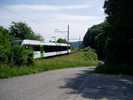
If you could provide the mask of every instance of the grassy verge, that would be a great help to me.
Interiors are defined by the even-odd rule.
[[[10,77],[23,75],[36,73],[44,71],[52,70],[56,69],[67,68],[74,67],[95,66],[98,62],[97,58],[95,53],[91,51],[81,51],[79,52],[78,52],[67,55],[60,56],[52,58],[45,59],[41,59],[35,60],[35,64],[31,66],[15,66],[11,67],[8,65],[0,65],[0,78],[6,78]]]

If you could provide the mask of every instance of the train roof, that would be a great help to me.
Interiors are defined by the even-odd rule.
[[[21,44],[22,45],[27,45],[25,44],[30,45],[42,45],[55,46],[70,46],[70,43],[69,45],[65,43],[55,43],[45,42],[34,40],[29,40],[25,39],[27,40],[23,40]]]

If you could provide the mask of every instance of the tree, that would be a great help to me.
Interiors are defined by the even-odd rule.
[[[30,49],[26,49],[20,45],[15,44],[13,43],[13,39],[8,30],[1,26],[0,27],[0,64],[8,64],[17,65],[32,64],[33,62],[33,54],[32,56],[33,51]]]
[[[132,6],[133,4],[131,0],[106,0],[104,6],[105,12],[108,16],[107,17],[107,21],[110,23],[111,27],[111,31],[109,35],[110,39],[107,44],[106,47],[106,58],[107,63],[120,64],[131,64],[132,66],[133,52],[132,54],[133,48],[133,24],[132,26],[133,20],[133,14],[132,12],[133,6]]]
[[[27,39],[39,40],[43,40],[43,39],[40,35],[36,35],[32,30],[26,23],[22,22],[12,22],[11,26],[10,26],[9,30],[11,34],[14,39],[22,39],[20,40]]]
[[[106,20],[105,22],[101,23],[97,25],[95,25],[90,28],[89,28],[84,37],[83,42],[83,43],[85,47],[89,46],[95,49],[96,49],[96,43],[95,39],[97,35],[104,32],[104,29],[103,29],[107,24]]]
[[[11,38],[9,33],[8,30],[1,26],[0,27],[0,63],[8,63],[10,61],[11,55]]]
[[[95,25],[88,29],[87,34],[86,32],[84,39],[83,40],[83,44],[85,47],[89,47],[88,46],[94,49],[96,49],[98,56],[99,59],[103,60],[105,57],[105,49],[104,51],[105,47],[106,41],[108,37],[107,33],[108,33],[109,28],[110,30],[110,26],[108,22],[106,21],[97,25]]]
[[[66,39],[59,38],[57,41],[57,43],[67,43]]]

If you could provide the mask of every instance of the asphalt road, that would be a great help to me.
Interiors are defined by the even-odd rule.
[[[7,79],[1,79],[0,82],[0,100],[133,100],[133,77],[129,76],[121,76],[105,75],[101,75],[92,73],[93,69],[85,67],[81,67],[83,68],[75,68],[58,70],[45,72],[39,74],[24,76]]]

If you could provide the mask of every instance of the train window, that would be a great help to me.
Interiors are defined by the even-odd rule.
[[[51,46],[45,45],[43,48],[45,52],[52,52],[65,51],[68,49],[70,49],[70,47],[64,46]]]
[[[56,49],[58,51],[65,51],[69,48],[66,46],[57,46]]]
[[[50,46],[46,45],[43,47],[45,52],[56,52],[56,46]]]
[[[40,45],[33,45],[32,47],[34,51],[40,51]]]
[[[31,48],[35,51],[40,51],[40,45],[24,45],[26,49],[27,48]]]

